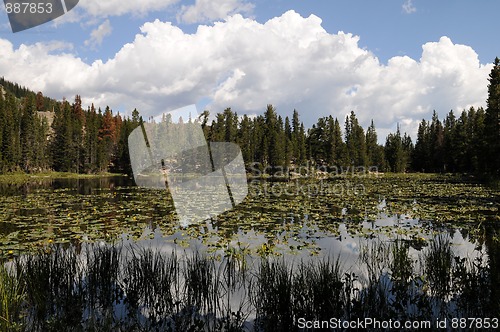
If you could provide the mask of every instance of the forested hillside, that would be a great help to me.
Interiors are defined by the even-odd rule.
[[[0,169],[2,173],[15,171],[36,172],[49,170],[80,173],[94,173],[107,171],[118,172],[130,172],[127,142],[128,135],[139,123],[138,113],[136,110],[132,119],[127,118],[123,119],[120,114],[114,114],[107,106],[104,111],[90,107],[86,110],[82,109],[81,98],[77,95],[72,103],[66,100],[58,101],[44,97],[41,92],[35,93],[16,84],[8,82],[2,79],[0,91]]]
[[[240,116],[229,107],[216,115],[212,121],[208,111],[203,112],[200,117],[188,121],[199,121],[208,140],[234,142],[240,145],[246,164],[257,162],[262,166],[276,166],[291,167],[304,164],[337,167],[368,167],[382,171],[403,172],[407,171],[430,172],[462,172],[500,176],[500,60],[496,58],[489,78],[487,108],[471,108],[458,114],[451,110],[442,122],[435,111],[430,120],[423,119],[419,126],[417,138],[414,145],[410,136],[397,130],[386,137],[384,145],[379,145],[375,124],[371,124],[366,130],[360,125],[355,113],[351,112],[345,119],[338,119],[331,116],[321,118],[310,128],[306,130],[297,110],[293,110],[291,116],[281,117],[272,105],[268,105],[264,114],[252,118],[246,115]],[[83,110],[80,96],[76,96],[73,102],[54,100],[2,79],[0,93],[0,172],[18,171],[33,172],[48,170],[88,173],[108,171],[130,173],[127,139],[129,134],[141,121],[138,111],[134,109],[131,118],[116,114],[108,107],[96,109],[93,105]]]

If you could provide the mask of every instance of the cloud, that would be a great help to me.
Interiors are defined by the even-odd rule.
[[[404,4],[402,6],[403,11],[407,14],[411,14],[416,12],[417,10],[417,9],[414,5],[412,1],[413,0],[406,0]]]
[[[420,120],[430,117],[435,108],[442,117],[451,109],[458,111],[473,106],[483,106],[487,97],[487,78],[493,64],[482,65],[472,47],[453,43],[447,36],[423,45],[420,59],[398,56],[391,58],[385,66],[370,51],[359,47],[359,36],[341,32],[333,34],[324,31],[319,17],[312,15],[305,18],[291,11],[262,24],[238,14],[209,26],[199,26],[195,33],[187,34],[170,23],[157,20],[143,25],[133,41],[123,46],[114,57],[106,62],[100,60],[87,64],[67,50],[64,45],[46,44],[22,45],[15,50],[9,41],[0,39],[0,71],[5,78],[41,91],[50,96],[71,98],[76,94],[81,94],[85,104],[108,105],[114,109],[131,111],[135,106],[145,115],[152,115],[208,99],[207,108],[214,113],[229,107],[241,114],[262,114],[267,104],[274,104],[281,115],[290,115],[293,109],[297,109],[309,127],[321,116],[333,115],[341,120],[353,109],[365,128],[373,118],[381,136],[394,129],[397,122],[402,129],[414,134]]]
[[[133,15],[131,16],[142,17],[150,13],[173,8],[181,0],[143,0],[139,1],[135,0],[108,0],[104,1],[98,0],[81,0],[74,9],[63,15],[55,19],[52,23],[53,26],[57,27],[67,23],[72,23],[81,22],[82,27],[91,26],[96,24],[104,18],[116,16]]]
[[[99,17],[118,16],[128,14],[139,15],[144,15],[153,11],[163,10],[180,1],[178,0],[139,0],[141,1],[133,0],[108,0],[104,1],[100,0],[86,0],[84,1],[80,1],[77,8],[79,7],[87,11],[90,15]]]
[[[5,32],[10,32],[11,30],[11,26],[9,22],[3,23],[0,22],[0,33]]]
[[[43,91],[45,95],[54,95],[60,98],[64,96],[70,97],[74,95],[78,90],[82,90],[82,82],[87,79],[88,65],[76,58],[71,54],[64,52],[72,50],[72,46],[68,44],[58,42],[46,43],[38,43],[31,45],[21,45],[18,49],[14,49],[12,43],[4,39],[0,39],[0,65],[1,71],[5,73],[5,78],[17,82],[30,88],[35,91]],[[9,66],[15,66],[10,69]],[[52,53],[59,53],[56,55]]]
[[[204,23],[226,18],[228,15],[232,15],[238,13],[243,13],[248,14],[252,12],[255,6],[254,5],[243,0],[196,0],[195,4],[190,6],[182,6],[177,16],[177,21],[190,24],[195,23]]]
[[[78,6],[63,15],[58,17],[52,21],[52,26],[57,27],[67,23],[71,23],[80,22],[82,19],[84,15],[83,16],[83,11]]]
[[[402,5],[403,11],[407,14],[411,14],[417,11],[417,10],[413,3],[412,4],[412,0],[406,0],[404,4]]]
[[[91,47],[100,46],[102,43],[103,39],[107,36],[111,35],[112,31],[112,27],[108,18],[104,22],[91,32],[91,34],[90,39],[87,40],[83,43],[87,46],[93,46]]]
[[[205,23],[227,18],[225,17],[239,13],[246,14],[252,13],[255,5],[245,0],[196,0],[193,5],[188,5],[176,6],[181,0],[108,0],[104,1],[98,0],[88,0],[84,1],[80,1],[77,7],[66,15],[55,20],[54,25],[60,25],[66,23],[72,23],[93,18],[128,15],[140,16],[144,16],[149,13],[163,10],[172,9],[177,11],[177,21],[189,24],[196,23]]]

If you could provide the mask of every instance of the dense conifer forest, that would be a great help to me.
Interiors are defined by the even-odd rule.
[[[355,113],[351,112],[345,119],[322,117],[310,128],[305,128],[296,109],[284,118],[269,104],[263,115],[252,117],[246,115],[240,116],[230,108],[216,114],[213,121],[208,111],[204,111],[197,119],[188,119],[200,123],[208,140],[234,142],[240,144],[245,162],[249,165],[257,161],[262,166],[291,167],[304,164],[329,167],[366,167],[375,168],[379,171],[404,172],[450,172],[484,174],[498,178],[500,165],[500,60],[496,58],[489,79],[487,109],[472,107],[459,113],[451,110],[442,121],[435,110],[431,119],[423,119],[419,126],[415,144],[408,134],[397,131],[386,136],[384,145],[379,145],[375,122],[365,129],[360,125]],[[71,102],[67,100],[57,101],[8,81],[0,77],[0,169],[2,173],[17,171],[30,173],[44,171],[57,171],[81,173],[115,172],[131,173],[127,144],[129,133],[142,122],[138,109],[134,109],[131,117],[125,117],[107,107],[103,109],[91,106],[84,110],[79,94]]]

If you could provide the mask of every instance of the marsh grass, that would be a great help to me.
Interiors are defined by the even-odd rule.
[[[189,254],[182,252],[165,253],[158,249],[94,244],[84,248],[53,246],[35,255],[24,255],[0,270],[0,327],[5,331],[290,331],[296,331],[299,317],[309,320],[350,319],[369,317],[384,320],[432,319],[450,317],[492,317],[496,315],[493,296],[491,271],[483,256],[473,259],[455,257],[448,237],[437,235],[419,255],[411,254],[408,242],[396,240],[391,243],[375,242],[361,250],[359,268],[364,274],[343,268],[340,258],[326,257],[314,260],[291,260],[275,256],[256,258],[232,251],[213,256],[200,251]]]
[[[85,295],[82,272],[79,257],[74,248],[66,249],[55,247],[51,250],[37,255],[24,256],[19,262],[21,278],[26,288],[26,298],[29,304],[26,316],[26,325],[29,330],[54,330],[77,325],[81,320]]]
[[[16,270],[12,268],[8,268],[1,264],[0,269],[0,331],[18,331],[22,329],[21,318],[21,313],[22,305],[25,299],[25,295],[24,288],[17,274]]]
[[[432,294],[445,299],[450,293],[451,281],[451,270],[452,270],[454,254],[451,247],[449,238],[443,235],[439,235],[430,242],[428,249],[424,255],[425,265],[425,274],[428,276],[429,288]]]
[[[121,248],[113,246],[102,246],[96,245],[91,247],[87,247],[81,256],[74,257],[76,265],[81,267],[79,274],[80,287],[84,290],[83,296],[79,299],[81,304],[84,308],[84,312],[79,312],[79,318],[85,320],[88,328],[94,330],[108,329],[114,326],[116,322],[116,306],[120,305],[124,297],[123,290],[120,284],[121,270]]]
[[[139,309],[139,306],[146,306],[151,308],[150,313],[150,317],[160,317],[164,314],[168,314],[173,312],[176,305],[174,294],[178,292],[179,288],[176,277],[179,268],[178,263],[174,255],[166,256],[160,254],[149,249],[140,249],[139,253],[132,250],[130,258],[124,272],[124,286],[127,290],[127,306],[133,309]]]
[[[268,331],[274,329],[276,331],[288,331],[293,328],[294,323],[293,316],[294,318],[293,296],[293,267],[287,265],[284,260],[273,260],[270,258],[261,262],[257,274],[255,287],[254,300],[254,305],[257,310],[256,326],[261,330]]]

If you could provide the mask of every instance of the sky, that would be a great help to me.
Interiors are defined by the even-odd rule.
[[[500,0],[470,0],[295,0],[81,0],[73,10],[51,22],[17,33],[12,32],[4,7],[0,5],[0,76],[55,98],[73,100],[76,94],[81,94],[83,105],[109,106],[115,111],[128,116],[135,107],[145,116],[152,116],[187,105],[196,104],[199,112],[207,108],[213,114],[230,107],[240,115],[262,114],[268,104],[274,105],[281,116],[290,116],[295,108],[308,128],[320,117],[331,115],[342,121],[353,110],[365,129],[373,119],[381,140],[398,125],[414,137],[420,121],[431,117],[434,109],[442,119],[452,108],[455,112],[486,105],[488,77],[495,57],[500,55],[500,44],[495,29]]]

